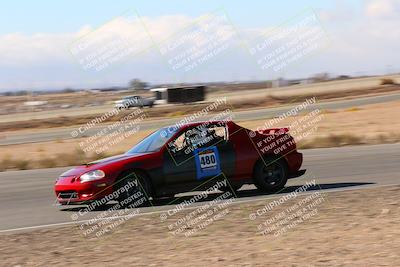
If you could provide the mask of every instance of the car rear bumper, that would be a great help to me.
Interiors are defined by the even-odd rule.
[[[286,159],[288,164],[289,174],[292,175],[297,174],[300,169],[302,165],[303,161],[303,154],[297,151],[293,151],[285,156]]]
[[[296,178],[301,176],[305,174],[306,173],[306,169],[301,169],[303,170],[298,170],[297,172],[293,173],[290,174],[288,178],[289,179]]]

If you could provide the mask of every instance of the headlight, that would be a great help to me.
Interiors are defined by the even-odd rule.
[[[105,177],[105,173],[101,170],[95,170],[86,173],[80,176],[80,179],[82,183],[85,182],[97,180],[101,179]]]

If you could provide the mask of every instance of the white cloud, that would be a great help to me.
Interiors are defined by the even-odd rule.
[[[68,44],[73,38],[74,34],[46,34],[42,33],[31,35],[26,35],[19,33],[14,33],[0,36],[0,65],[10,66],[14,66],[30,64],[36,64],[51,61],[49,60],[57,61],[61,59],[66,60],[65,50]]]
[[[158,43],[172,34],[183,25],[190,24],[191,18],[179,15],[177,16],[168,16],[156,18],[142,18],[143,22],[148,26],[146,30],[140,21],[127,21],[122,17],[116,18],[108,23],[98,28],[87,25],[83,26],[75,32],[54,34],[52,33],[40,33],[29,35],[18,33],[13,33],[0,36],[0,66],[36,65],[48,62],[61,61],[67,62],[72,60],[69,51],[73,43],[83,39],[110,39],[118,37],[126,38],[141,45],[151,46],[152,44],[148,34],[149,32]],[[148,41],[146,44],[140,43],[144,40]]]
[[[101,28],[85,25],[73,32],[61,33],[39,33],[30,35],[15,33],[0,36],[0,76],[5,78],[0,81],[0,88],[32,87],[38,84],[42,87],[50,87],[79,86],[79,84],[92,84],[97,81],[104,84],[118,80],[123,84],[130,78],[154,79],[161,82],[177,79],[176,73],[171,73],[168,64],[154,49],[147,53],[142,53],[126,59],[128,66],[117,74],[97,75],[88,76],[74,60],[72,55],[69,51],[72,45],[76,40],[89,39],[114,39],[118,37],[128,38],[133,44],[137,43],[141,47],[150,47],[162,43],[168,38],[178,38],[173,34],[191,25],[194,19],[183,15],[173,15],[153,18],[144,16],[139,22],[133,18],[118,17]],[[323,60],[318,59],[309,62],[305,59],[301,67],[289,69],[284,75],[298,77],[316,72],[331,71],[341,72],[340,70],[356,72],[360,70],[379,68],[388,64],[395,65],[400,61],[399,54],[393,52],[400,44],[400,20],[398,16],[400,8],[400,0],[381,0],[377,1],[365,1],[363,9],[359,17],[355,17],[356,12],[339,1],[335,8],[319,12],[323,23],[333,41],[328,51],[321,51]],[[266,79],[271,78],[261,72],[256,74],[257,66],[241,45],[230,51],[228,56],[219,57],[215,65],[209,64],[210,69],[203,72],[192,72],[193,77],[183,77],[187,79],[206,80],[212,77],[216,80],[226,80],[253,77]],[[252,39],[259,34],[275,28],[272,24],[248,29],[241,29],[241,37]],[[226,25],[222,24],[212,30],[218,36],[222,34],[229,37],[230,29]],[[253,65],[254,69],[248,67]]]
[[[365,13],[368,17],[373,18],[387,19],[398,18],[399,13],[400,9],[400,0],[371,0],[366,3]]]
[[[350,21],[354,19],[355,13],[354,9],[350,7],[346,1],[342,0],[335,0],[334,3],[335,1],[334,7],[331,9],[324,9],[318,10],[319,16],[322,21],[327,23],[335,21],[334,22],[336,23],[341,22]]]

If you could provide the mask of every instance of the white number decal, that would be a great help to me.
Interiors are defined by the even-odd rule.
[[[201,168],[204,169],[213,168],[217,166],[217,164],[215,154],[214,152],[210,152],[212,153],[203,154],[199,155],[200,163]]]

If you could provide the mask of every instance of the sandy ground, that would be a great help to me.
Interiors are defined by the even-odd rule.
[[[190,213],[190,210],[179,212],[177,216],[161,222],[159,214],[146,215],[135,217],[123,222],[107,234],[99,237],[84,237],[83,232],[77,226],[73,226],[15,234],[1,234],[0,250],[2,266],[70,266],[76,264],[80,266],[230,266],[400,266],[400,210],[399,206],[400,186],[392,186],[369,189],[324,193],[298,196],[288,200],[252,220],[248,219],[255,212],[262,209],[278,198],[240,204],[232,203],[224,207],[224,216],[219,217],[195,233],[187,236],[169,231],[169,226]],[[274,218],[280,218],[279,222],[291,218],[285,223],[280,223],[277,231],[272,231],[262,234],[260,225],[270,225],[279,221]],[[297,212],[303,210],[302,214]]]
[[[292,133],[297,130],[298,132],[295,136],[298,142],[305,147],[326,147],[353,144],[366,144],[389,143],[400,141],[400,120],[396,119],[395,114],[400,114],[400,101],[395,101],[382,104],[369,105],[342,110],[320,110],[321,119],[305,129],[300,131],[298,126],[290,128]],[[72,165],[76,164],[75,159],[78,155],[83,155],[89,160],[98,157],[103,157],[107,155],[113,155],[125,152],[153,130],[148,130],[139,132],[107,148],[105,152],[100,155],[96,155],[94,151],[85,154],[79,144],[85,139],[61,140],[50,142],[3,146],[1,148],[1,156],[0,160],[5,167],[8,160],[29,160],[30,168],[35,167],[50,167]],[[270,120],[260,120],[256,121],[249,121],[239,122],[240,125],[252,129],[263,128],[263,125]],[[290,117],[272,126],[288,126],[305,117],[308,113],[302,116]],[[340,140],[335,140],[335,135],[338,135]],[[301,136],[302,133],[308,133],[308,136]],[[54,162],[48,160],[52,158]],[[38,162],[33,161],[37,158]]]

